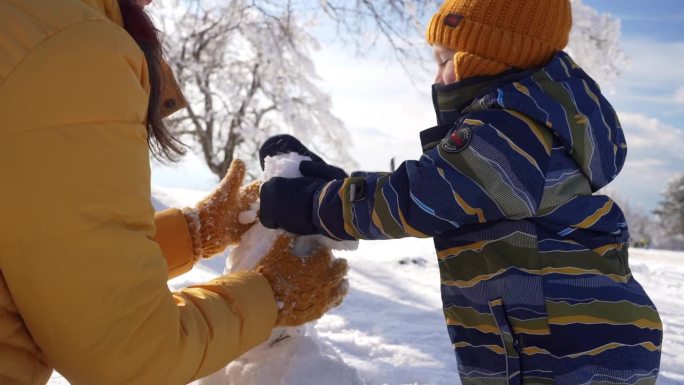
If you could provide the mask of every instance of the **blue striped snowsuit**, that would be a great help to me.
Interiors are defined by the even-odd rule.
[[[440,267],[444,313],[463,384],[654,384],[661,355],[662,325],[655,306],[632,276],[627,261],[628,230],[622,212],[610,198],[592,194],[613,180],[624,164],[627,146],[615,111],[603,96],[595,82],[564,53],[559,53],[546,67],[532,71],[512,71],[496,77],[472,79],[446,86],[435,86],[433,91],[439,126],[421,133],[424,155],[417,161],[406,161],[395,171],[330,182],[314,197],[314,220],[322,233],[337,239],[386,239],[406,237],[434,237]]]

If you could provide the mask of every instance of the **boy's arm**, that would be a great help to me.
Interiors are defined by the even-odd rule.
[[[545,174],[553,140],[549,132],[506,113],[506,120],[488,124],[481,120],[467,119],[463,124],[455,126],[442,142],[424,154],[419,161],[405,161],[394,173],[378,173],[359,178],[350,178],[329,182],[314,196],[313,221],[322,233],[337,239],[383,239],[409,237],[431,237],[467,224],[488,222],[505,218],[518,219],[533,216],[537,210],[545,187]],[[497,118],[503,111],[487,111]]]

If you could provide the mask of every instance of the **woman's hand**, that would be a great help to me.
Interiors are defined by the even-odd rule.
[[[253,205],[258,201],[259,197],[260,182],[256,181],[246,186],[241,187],[246,171],[245,163],[240,160],[234,160],[231,165],[225,177],[214,191],[197,204],[195,208],[184,210],[193,241],[193,253],[197,256],[207,258],[222,252],[227,247],[239,243],[241,236],[256,222],[256,217],[249,223],[240,223],[240,213],[251,210]]]
[[[329,310],[341,304],[348,291],[348,283],[345,277],[349,267],[345,259],[334,259],[330,250],[320,247],[313,252],[311,256],[303,257],[295,256],[292,252],[294,236],[283,234],[277,238],[268,254],[264,257],[255,270],[263,275],[269,282],[279,306],[276,326],[298,326],[318,319]]]

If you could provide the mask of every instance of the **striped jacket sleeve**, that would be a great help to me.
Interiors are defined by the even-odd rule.
[[[323,187],[315,196],[313,207],[314,222],[322,233],[337,239],[387,239],[407,237],[432,237],[464,225],[506,219],[519,219],[534,216],[539,206],[545,186],[545,174],[552,149],[553,137],[549,131],[523,116],[511,111],[501,110],[489,110],[472,114],[454,126],[444,138],[417,161],[405,161],[394,173],[376,173],[363,177],[332,181]]]

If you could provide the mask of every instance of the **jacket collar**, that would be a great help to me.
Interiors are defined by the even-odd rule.
[[[118,4],[118,0],[79,0],[82,2],[98,11],[103,14],[109,19],[113,22],[123,27],[123,21],[120,9]]]
[[[471,78],[462,81],[447,85],[436,84],[432,86],[433,105],[437,116],[437,126],[425,130],[420,133],[421,145],[424,153],[435,147],[448,133],[456,123],[460,121],[461,117],[469,112],[481,109],[485,109],[496,103],[496,96],[491,96],[493,91],[505,84],[519,80],[528,76],[535,71],[514,69],[495,76],[483,76]]]
[[[490,76],[483,76],[471,78],[447,85],[435,84],[432,88],[433,104],[437,117],[438,125],[453,124],[457,122],[463,114],[477,109],[492,101],[483,100],[483,97],[491,93],[502,85],[516,81],[528,76],[535,71],[528,70],[512,69],[501,74]]]
[[[186,107],[187,103],[168,63],[162,59],[162,86],[160,100],[162,107],[161,115],[164,118]],[[123,28],[124,24],[123,19],[118,0],[80,0],[80,1],[106,16],[110,20]]]

